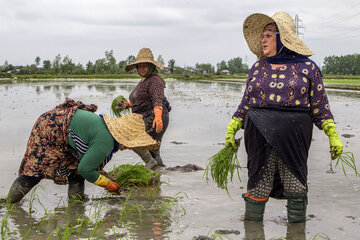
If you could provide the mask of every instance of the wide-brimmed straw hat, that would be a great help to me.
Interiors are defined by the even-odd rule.
[[[124,115],[118,118],[113,118],[104,114],[103,117],[109,131],[116,141],[125,146],[129,148],[134,148],[150,150],[158,149],[160,146],[160,142],[155,140],[149,135],[146,132],[145,124],[143,120],[143,116],[141,114],[132,113]]]
[[[280,39],[283,45],[287,48],[297,53],[308,57],[314,54],[307,46],[297,35],[295,31],[295,24],[293,19],[288,13],[284,12],[277,12],[271,17],[261,13],[256,13],[252,14],[245,19],[243,26],[243,30],[244,36],[251,51],[260,59],[266,58],[263,52],[262,45],[261,43],[264,27],[269,24],[275,22],[279,30],[280,34]]]
[[[157,67],[161,69],[165,68],[164,67],[163,63],[154,60],[154,58],[152,52],[149,48],[142,48],[139,52],[136,58],[136,61],[126,66],[124,70],[129,71],[135,68],[137,64],[142,63],[151,63],[155,65]]]

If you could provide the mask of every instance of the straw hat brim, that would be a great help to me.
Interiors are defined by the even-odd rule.
[[[131,113],[118,118],[113,118],[104,114],[103,117],[109,131],[116,141],[125,146],[129,148],[134,148],[141,149],[150,150],[159,149],[161,142],[154,140],[151,136],[146,133],[146,129],[145,124],[143,120],[143,116],[141,114]]]
[[[269,24],[274,22],[277,24],[280,34],[280,39],[284,46],[289,49],[297,53],[308,57],[314,54],[300,38],[296,35],[295,29],[294,22],[290,15],[284,12],[277,12],[272,18],[264,14],[260,13],[256,13],[252,14],[245,19],[243,26],[243,33],[250,50],[260,59],[266,58],[263,52],[261,41],[264,27]]]
[[[151,63],[155,65],[157,67],[162,70],[164,68],[164,64],[160,62],[152,60],[138,60],[126,66],[125,69],[127,72],[137,67],[136,66],[136,65],[142,63]]]

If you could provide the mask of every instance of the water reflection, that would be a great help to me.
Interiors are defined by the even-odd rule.
[[[54,91],[59,91],[60,87],[59,85],[54,85],[53,88]]]
[[[262,222],[258,222],[244,221],[245,239],[248,240],[265,240],[264,227],[263,223]]]
[[[77,239],[79,238],[70,235],[80,235],[82,230],[86,230],[81,227],[73,228],[73,226],[79,226],[79,221],[84,222],[83,226],[90,221],[85,214],[85,206],[79,202],[69,202],[68,207],[58,207],[53,210],[49,209],[44,209],[43,217],[37,218],[33,215],[37,215],[35,210],[31,208],[29,202],[29,211],[25,210],[24,206],[15,203],[10,209],[11,209],[9,217],[17,228],[16,231],[12,231],[10,235],[16,235],[18,239],[52,239],[51,236],[53,236],[57,239]]]
[[[20,238],[25,239],[52,239],[51,235],[56,239],[77,239],[81,238],[108,239],[119,239],[122,237],[131,237],[131,239],[168,239],[167,236],[170,232],[170,227],[178,212],[178,206],[176,202],[176,198],[169,198],[161,196],[159,188],[149,188],[140,192],[128,192],[125,196],[117,197],[106,195],[91,199],[85,202],[76,201],[60,202],[55,209],[46,209],[40,201],[40,198],[34,197],[44,209],[36,209],[31,205],[36,203],[30,200],[28,203],[28,212],[24,206],[17,204],[7,207],[10,209],[7,222],[11,222],[18,228],[8,233],[8,235],[15,235]],[[42,212],[42,216],[37,218],[38,212]]]
[[[288,223],[287,230],[287,232],[286,239],[291,240],[306,240],[306,236],[305,229],[306,223]]]
[[[73,83],[63,83],[61,84],[57,83],[51,84],[53,83],[45,83],[47,84],[30,85],[26,87],[29,90],[33,90],[37,96],[41,96],[45,93],[53,93],[57,99],[61,100],[68,96],[72,95],[73,93],[77,93],[82,91],[85,92],[92,93],[96,95],[100,93],[103,94],[121,92],[126,92],[125,97],[128,97],[129,93],[135,88],[135,84],[103,84],[95,83],[83,85],[77,85]],[[18,92],[19,88],[7,84],[4,88],[6,92],[12,88]],[[21,86],[22,89],[25,86]]]
[[[245,239],[248,240],[265,240],[264,224],[261,222],[256,222],[244,221]],[[287,225],[286,238],[284,239],[291,240],[306,240],[306,235],[305,231],[306,223],[288,223]]]

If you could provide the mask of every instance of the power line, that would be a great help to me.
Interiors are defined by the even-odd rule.
[[[360,19],[359,14],[360,16],[360,13],[356,13],[358,12],[351,14],[352,15],[345,16],[339,19],[334,19],[324,23],[322,25],[318,25],[314,26],[310,24],[309,29],[314,30],[312,31],[317,31],[317,29],[322,29],[331,28],[335,26],[338,26],[347,21],[351,21],[351,24],[358,23]],[[352,19],[355,17],[358,17],[358,19],[356,20]]]
[[[359,31],[360,29],[360,25],[358,26],[344,28],[340,28],[335,30],[333,29],[328,29],[327,31],[327,29],[316,31],[316,35],[317,34],[325,34],[329,33],[333,34],[336,33],[343,34],[351,32]],[[310,29],[311,30],[306,30],[306,32],[315,32]]]
[[[360,6],[360,3],[358,3],[352,6],[334,14],[325,19],[321,20],[322,21],[310,23],[310,25],[321,25],[327,22],[336,21],[341,20],[346,18],[347,20],[349,17],[350,16],[341,15],[340,19],[336,19],[335,17],[345,12],[347,12],[354,9],[358,6]],[[352,14],[351,16],[359,15],[359,13],[354,13],[356,14]],[[328,22],[327,24],[329,24]]]
[[[350,36],[339,36],[336,38],[329,37],[319,38],[315,38],[309,37],[306,39],[311,40],[319,40],[324,41],[324,40],[328,41],[341,40],[347,40],[355,38],[359,38],[360,37],[359,33],[358,35]]]

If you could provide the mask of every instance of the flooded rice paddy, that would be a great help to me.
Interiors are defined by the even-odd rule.
[[[360,179],[354,176],[353,170],[348,169],[346,177],[339,166],[332,165],[335,173],[328,173],[330,161],[328,138],[322,131],[314,128],[313,140],[308,161],[309,173],[309,200],[306,224],[296,224],[288,225],[286,219],[286,201],[270,199],[266,206],[263,225],[243,222],[244,202],[241,196],[246,190],[246,169],[241,172],[241,183],[236,177],[229,187],[230,198],[224,190],[218,189],[214,182],[205,180],[203,170],[187,172],[179,171],[163,171],[161,177],[162,184],[158,188],[152,187],[124,193],[119,197],[109,196],[104,190],[87,182],[85,192],[89,199],[83,203],[68,203],[66,199],[67,195],[67,186],[55,185],[52,181],[42,180],[34,193],[28,194],[24,200],[14,206],[0,205],[1,233],[2,239],[181,239],[202,239],[206,236],[213,239],[220,239],[219,234],[225,239],[265,239],[280,237],[291,239],[313,239],[316,234],[323,233],[331,239],[359,239],[360,231]],[[208,158],[221,149],[227,124],[240,101],[244,88],[243,84],[210,82],[194,82],[167,80],[166,94],[172,106],[168,130],[164,136],[161,150],[164,162],[167,168],[192,164],[205,168]],[[127,97],[137,82],[132,80],[126,81],[107,81],[95,80],[71,82],[71,81],[51,81],[44,82],[0,83],[0,196],[5,196],[16,176],[32,126],[40,114],[63,102],[66,97],[98,105],[98,113],[110,114],[109,108],[114,97],[121,95]],[[344,151],[352,152],[360,168],[360,92],[328,90],[331,109],[335,117],[339,134],[343,136]],[[117,165],[127,163],[141,163],[141,159],[130,150],[116,153],[112,161],[106,165],[105,170],[110,170]],[[246,166],[246,153],[242,143],[238,156],[242,166]],[[244,131],[240,131],[237,136],[242,136]]]

